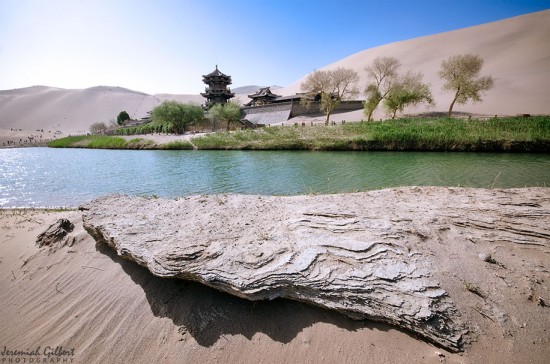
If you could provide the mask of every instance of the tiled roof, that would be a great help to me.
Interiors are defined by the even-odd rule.
[[[202,76],[206,78],[213,77],[223,77],[230,78],[230,76],[226,75],[220,71],[219,70],[217,64],[215,70],[210,73],[206,75],[204,75]]]
[[[266,97],[271,97],[276,98],[281,96],[279,95],[274,94],[270,91],[270,87],[264,87],[254,94],[250,95],[248,95],[249,98]]]

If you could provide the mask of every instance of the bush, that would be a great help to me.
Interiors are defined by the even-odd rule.
[[[118,125],[122,125],[126,120],[130,120],[130,118],[129,114],[125,111],[122,111],[118,114],[117,119],[117,123]]]

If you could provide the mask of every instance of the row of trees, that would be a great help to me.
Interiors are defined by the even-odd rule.
[[[153,109],[151,113],[152,125],[163,131],[179,134],[183,133],[189,126],[200,124],[208,119],[212,121],[226,124],[227,130],[229,130],[232,123],[239,121],[241,112],[240,106],[236,103],[230,102],[226,104],[216,104],[211,107],[206,114],[203,108],[199,105],[182,103],[175,101],[165,101]]]
[[[407,107],[422,104],[433,105],[434,101],[428,84],[423,83],[423,73],[410,71],[400,74],[401,63],[394,57],[380,57],[375,59],[371,65],[365,68],[369,81],[364,91],[366,98],[364,105],[364,112],[370,122],[374,112],[382,102],[388,112],[394,119],[397,112],[402,112]],[[476,55],[467,54],[454,56],[442,61],[438,75],[444,81],[443,90],[454,92],[454,96],[448,111],[448,117],[452,117],[452,111],[455,104],[464,104],[471,100],[475,102],[481,101],[481,94],[493,87],[494,82],[491,76],[479,76],[483,63],[483,59]],[[356,71],[344,68],[338,68],[331,71],[317,70],[310,74],[301,85],[301,89],[306,95],[303,102],[308,104],[313,96],[320,95],[320,108],[326,115],[326,124],[328,125],[331,114],[342,100],[352,98],[360,94],[357,85],[360,77]]]
[[[224,104],[214,104],[206,114],[201,106],[193,104],[187,104],[174,101],[164,101],[152,110],[151,115],[152,122],[150,123],[130,128],[124,128],[116,132],[122,134],[148,133],[159,132],[182,134],[189,126],[203,124],[208,120],[215,124],[217,122],[221,124],[225,124],[228,131],[232,124],[239,121],[241,114],[241,109],[238,104],[231,102]],[[93,134],[103,134],[109,129],[105,123],[100,122],[90,125],[90,132]],[[125,121],[130,120],[130,118],[126,111],[121,111],[117,117],[116,123],[112,120],[113,125],[123,126]]]

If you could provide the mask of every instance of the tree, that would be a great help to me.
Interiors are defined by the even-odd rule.
[[[192,125],[203,120],[204,116],[204,111],[200,106],[191,104],[185,104],[174,101],[163,101],[161,104],[154,108],[151,114],[153,123],[164,124],[168,130],[172,130],[172,132],[180,134],[184,132],[186,126]]]
[[[448,111],[448,117],[451,117],[453,108],[455,103],[464,104],[471,100],[474,102],[481,102],[481,93],[490,89],[494,86],[494,82],[491,76],[479,76],[484,60],[477,55],[469,54],[464,55],[456,55],[442,61],[440,70],[438,73],[439,77],[444,81],[443,90],[454,91],[455,94]]]
[[[229,131],[231,123],[238,122],[241,117],[241,108],[237,103],[233,102],[229,102],[224,104],[217,103],[212,106],[209,111],[210,116],[216,120],[219,120],[227,123],[227,131]]]
[[[356,85],[359,80],[357,72],[351,69],[343,68],[340,67],[331,71],[322,71],[316,70],[307,76],[306,80],[301,85],[301,90],[305,92],[307,96],[302,100],[309,100],[313,97],[320,96],[320,110],[325,113],[327,117],[325,123],[327,126],[329,123],[330,115],[342,100],[356,96],[360,92]]]
[[[91,134],[102,134],[107,130],[107,126],[102,122],[95,122],[97,123],[93,123],[90,127],[89,130]]]
[[[366,97],[364,112],[368,121],[372,121],[372,115],[382,100],[385,99],[393,84],[398,76],[398,70],[401,66],[401,63],[396,58],[390,57],[378,57],[373,60],[373,64],[365,68],[366,71],[370,80],[364,92]]]
[[[117,119],[117,123],[118,125],[122,125],[126,120],[130,120],[130,118],[129,114],[125,111],[122,111],[118,114]]]
[[[395,119],[397,111],[402,112],[406,106],[415,106],[422,103],[433,104],[433,98],[428,84],[422,83],[423,75],[421,72],[415,73],[409,71],[408,73],[403,76],[397,77],[388,91],[384,101],[384,104],[388,112],[392,114],[392,119]]]

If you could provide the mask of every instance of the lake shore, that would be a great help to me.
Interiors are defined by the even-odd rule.
[[[494,118],[487,120],[448,119],[444,118],[437,119],[416,118],[381,121],[377,122],[349,122],[330,126],[310,125],[306,122],[302,125],[265,127],[257,129],[197,134],[174,135],[170,136],[157,134],[75,137],[62,139],[49,143],[50,147],[99,148],[112,149],[179,149],[220,150],[304,150],[327,151],[436,151],[479,152],[513,152],[550,153],[550,117],[538,116],[539,117]]]
[[[408,363],[545,362],[550,354],[548,310],[550,273],[550,245],[516,244],[498,238],[499,231],[495,231],[496,240],[463,241],[455,239],[422,247],[436,259],[443,259],[448,270],[438,279],[461,310],[463,318],[473,330],[472,340],[463,353],[450,353],[391,326],[369,321],[354,321],[336,313],[289,300],[251,303],[213,290],[196,283],[157,278],[133,262],[120,258],[109,248],[97,244],[83,228],[81,212],[76,210],[0,209],[0,269],[2,280],[0,320],[9,324],[0,326],[0,340],[7,350],[31,351],[40,346],[42,351],[47,347],[62,346],[75,362],[268,362],[355,362],[363,358],[382,363]],[[539,218],[548,220],[550,213],[550,191],[547,187],[505,190],[513,204],[522,204],[537,211]],[[52,248],[38,248],[35,243],[37,235],[59,218],[66,218],[75,224],[71,246]],[[457,189],[412,187],[398,190],[436,197],[438,193],[452,194]],[[496,263],[485,262],[477,256],[483,252],[491,253]],[[480,296],[467,289],[460,279],[474,283]],[[493,189],[471,191],[490,198]],[[341,194],[341,199],[353,199],[356,194]],[[534,227],[548,232],[547,225]],[[439,198],[441,204],[447,204],[447,198]]]

